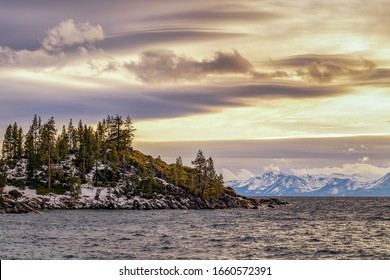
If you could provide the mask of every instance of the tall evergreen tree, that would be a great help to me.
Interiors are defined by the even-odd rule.
[[[204,155],[203,154],[202,150],[199,150],[195,159],[192,163],[194,165],[196,173],[195,176],[195,183],[198,190],[198,194],[202,197],[204,197],[204,193],[206,184],[205,169],[206,171],[206,159]]]
[[[134,137],[134,135],[135,129],[131,118],[129,117],[131,116],[127,116],[125,122],[124,120],[123,139],[124,137],[123,144],[123,154],[124,152],[123,159],[121,159],[125,162],[127,159],[127,152],[131,149]]]
[[[176,162],[173,169],[174,171],[174,175],[175,185],[178,186],[182,183],[183,169],[183,165],[182,158],[179,156],[176,160]]]
[[[223,179],[222,175],[217,175],[216,170],[215,172],[214,162],[212,158],[213,157],[209,157],[206,162],[206,188],[205,192],[208,197],[219,197],[223,192]]]
[[[15,122],[12,127],[12,157],[13,159],[17,159],[17,144],[18,140],[19,130],[17,123]]]
[[[49,190],[51,188],[52,178],[52,159],[55,148],[56,133],[57,131],[55,127],[55,122],[53,117],[52,117],[43,125],[42,130],[42,149],[46,151],[45,158],[48,165],[48,186]]]
[[[195,185],[199,195],[203,198],[208,197],[218,197],[222,195],[224,186],[223,185],[223,179],[222,175],[217,175],[212,157],[210,157],[207,160],[200,149],[196,158],[192,163],[195,168]]]
[[[5,132],[2,148],[2,155],[4,159],[8,161],[8,160],[12,159],[13,155],[13,138],[12,129],[12,125],[9,125],[6,130],[6,134]]]
[[[68,131],[69,145],[69,149],[71,153],[75,153],[75,152],[77,148],[77,134],[75,128],[73,124],[72,119],[70,119],[70,121],[68,125]]]
[[[22,127],[19,127],[17,136],[16,147],[16,157],[17,159],[21,159],[24,155],[24,150],[23,146],[24,142],[23,140],[24,138],[23,131]]]
[[[5,161],[6,160],[0,159],[0,201],[4,200],[3,199],[3,191],[6,186],[7,182],[7,165]]]
[[[58,152],[59,157],[61,160],[65,160],[69,153],[70,149],[70,145],[69,136],[65,126],[64,124],[61,134],[58,137],[57,142],[57,146],[56,148]]]
[[[41,164],[43,156],[40,152],[42,151],[41,146],[41,141],[40,143],[41,136],[40,117],[38,118],[36,114],[32,121],[32,123],[25,137],[24,150],[25,157],[27,158],[27,182],[30,183],[34,180],[34,176],[38,168]]]
[[[126,160],[127,151],[131,148],[133,137],[134,139],[134,132],[135,130],[131,119],[128,115],[125,121],[122,118],[122,116],[117,115],[114,117],[109,115],[106,120],[107,141],[109,144],[113,144],[119,157],[121,162],[125,162]]]

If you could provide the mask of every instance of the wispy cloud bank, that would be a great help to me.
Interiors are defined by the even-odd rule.
[[[216,52],[212,58],[206,58],[202,60],[197,60],[189,56],[183,55],[179,55],[170,50],[159,50],[152,50],[146,51],[139,55],[139,62],[131,62],[124,65],[127,70],[134,75],[144,83],[157,84],[169,82],[192,81],[196,81],[206,77],[212,74],[247,74],[254,66],[236,51],[230,52]]]
[[[180,11],[180,12],[171,13],[150,17],[149,20],[154,21],[182,21],[189,22],[187,21],[197,22],[202,24],[210,22],[216,23],[219,22],[226,24],[226,22],[261,22],[268,21],[282,17],[279,13],[272,11],[257,10],[251,9],[247,6],[243,5],[238,5],[226,4],[224,5],[215,5],[204,8]]]
[[[272,80],[277,79],[290,80],[300,80],[305,83],[310,84],[332,84],[333,82],[348,83],[354,82],[358,79],[363,80],[373,80],[377,77],[380,78],[388,73],[382,69],[380,73],[376,71],[376,64],[369,60],[361,58],[357,59],[340,55],[331,56],[311,55],[292,57],[266,63],[261,70],[256,69],[252,62],[248,59],[242,56],[238,51],[229,52],[217,51],[212,58],[206,58],[199,60],[184,54],[180,55],[171,50],[165,49],[157,49],[155,50],[148,50],[141,53],[137,62],[133,61],[123,64],[127,71],[134,75],[143,83],[150,84],[178,83],[192,81],[198,81],[212,75],[222,75],[237,74],[247,79],[262,80]],[[264,70],[271,65],[278,67],[278,69],[271,71]]]
[[[373,72],[376,66],[373,62],[363,59],[363,67],[359,68],[355,68],[345,64],[329,60],[323,61],[318,61],[308,64],[305,68],[299,69],[297,71],[298,76],[310,82],[314,81],[320,83],[328,83],[338,79],[349,78],[354,78],[352,79],[361,78],[367,76]]]

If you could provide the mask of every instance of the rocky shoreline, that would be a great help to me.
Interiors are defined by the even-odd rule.
[[[259,199],[241,196],[237,195],[232,189],[226,189],[225,193],[219,198],[203,199],[191,195],[185,192],[181,189],[171,185],[171,191],[174,195],[155,194],[153,198],[146,198],[142,196],[114,196],[108,195],[102,198],[98,197],[81,196],[77,197],[66,195],[53,195],[55,194],[29,196],[23,195],[20,199],[16,200],[7,195],[5,195],[0,203],[0,213],[4,214],[17,213],[32,213],[39,214],[41,210],[58,209],[117,209],[140,210],[175,209],[228,209],[233,208],[256,209],[264,207],[268,207],[273,208],[278,205],[288,204],[274,198],[265,198]]]

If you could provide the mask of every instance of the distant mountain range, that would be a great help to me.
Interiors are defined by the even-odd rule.
[[[320,175],[315,175],[298,176],[272,172],[268,172],[260,176],[256,176],[244,181],[231,181],[225,182],[225,187],[232,187],[238,194],[248,196],[390,196],[390,173],[374,181],[367,181],[358,175],[347,176],[342,174]]]

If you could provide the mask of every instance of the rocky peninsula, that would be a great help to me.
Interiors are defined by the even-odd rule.
[[[179,187],[166,183],[165,187],[169,194],[155,193],[153,198],[147,197],[143,193],[137,194],[119,195],[115,190],[111,191],[107,189],[84,186],[81,189],[80,195],[76,197],[68,193],[60,195],[51,193],[44,195],[37,195],[35,190],[31,189],[27,189],[23,190],[8,186],[0,204],[0,214],[19,213],[28,213],[41,214],[40,210],[61,209],[117,209],[140,210],[175,209],[225,209],[234,208],[257,209],[263,207],[269,207],[273,208],[277,205],[287,204],[275,198],[266,198],[258,199],[237,195],[234,190],[230,188],[226,188],[223,195],[218,198],[203,198],[197,197]],[[20,194],[18,198],[9,194],[15,194],[15,189]]]
[[[39,116],[34,116],[31,126],[26,135],[16,123],[8,126],[2,145],[2,156],[0,160],[0,213],[26,213],[49,209],[124,209],[141,210],[164,209],[212,209],[273,207],[281,202],[274,199],[261,200],[237,195],[233,188],[225,188],[222,175],[216,173],[212,157],[206,157],[200,149],[192,163],[193,167],[185,166],[179,155],[175,163],[168,164],[159,157],[150,156],[134,149],[132,145],[134,128],[130,117],[124,119],[120,116],[109,116],[94,127],[85,125],[80,121],[76,129],[71,120],[68,126],[63,126],[61,134],[56,130],[53,116],[44,124]]]

